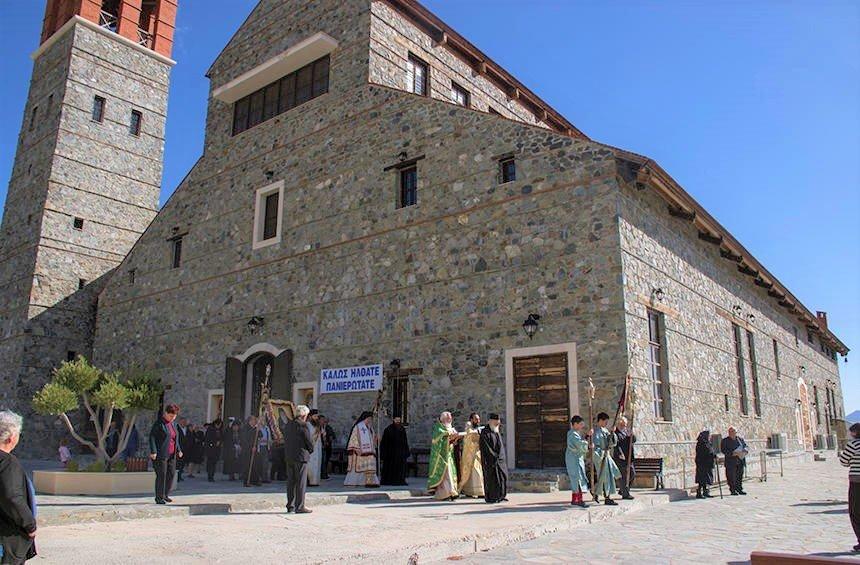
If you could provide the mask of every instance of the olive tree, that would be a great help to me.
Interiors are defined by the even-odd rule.
[[[162,388],[159,382],[150,375],[143,372],[136,372],[127,379],[119,372],[105,372],[92,365],[81,355],[74,360],[63,363],[52,372],[52,378],[33,398],[34,409],[40,414],[58,416],[63,422],[76,441],[90,449],[107,467],[118,459],[126,447],[136,419],[143,412],[157,409]],[[79,409],[81,402],[95,428],[95,441],[84,438],[71,420],[68,414]],[[112,456],[108,454],[105,444],[115,410],[121,410],[124,416],[119,435],[117,451]],[[99,418],[100,408],[103,414]]]

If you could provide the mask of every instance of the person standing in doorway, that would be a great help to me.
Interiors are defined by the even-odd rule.
[[[216,467],[221,455],[222,447],[222,428],[223,424],[220,419],[216,419],[207,428],[204,437],[204,446],[206,462],[207,480],[214,483],[214,478]]]
[[[748,494],[743,490],[743,477],[745,469],[745,458],[748,453],[747,443],[739,436],[738,436],[734,427],[729,427],[727,437],[723,438],[721,442],[721,451],[725,457],[726,480],[729,486],[731,495],[744,495]]]
[[[298,405],[296,409],[296,416],[284,426],[284,440],[286,471],[287,505],[287,512],[294,512],[298,514],[311,513],[310,509],[305,508],[305,496],[307,484],[308,462],[311,458],[314,447],[307,421],[310,410],[304,405]]]
[[[179,406],[175,404],[170,404],[165,407],[162,415],[153,425],[150,431],[149,440],[150,459],[152,460],[156,476],[155,485],[155,500],[157,504],[165,504],[173,501],[169,497],[175,471],[177,459],[181,459],[183,454],[178,432],[175,424],[175,420],[180,410]]]
[[[336,435],[332,427],[329,425],[327,417],[320,415],[320,420],[323,431],[323,437],[322,441],[323,447],[323,457],[321,479],[329,479],[329,468]]]
[[[189,422],[184,416],[177,419],[175,426],[178,436],[178,440],[181,445],[185,446],[187,452],[190,445],[191,447]],[[187,464],[187,460],[185,457],[181,457],[176,461],[177,481],[181,482],[184,481],[184,475]]]
[[[11,453],[19,443],[23,421],[22,417],[12,411],[0,411],[0,563],[20,564],[36,556],[35,539],[37,531],[37,511],[35,493],[33,486],[24,470],[15,456]]]
[[[850,520],[858,543],[853,548],[854,553],[860,553],[860,423],[854,423],[849,429],[852,438],[847,444],[839,457],[840,463],[844,466],[849,467],[849,489],[848,500]]]

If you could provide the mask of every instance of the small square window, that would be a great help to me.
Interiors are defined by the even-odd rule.
[[[75,360],[77,356],[77,352],[73,350],[68,350],[67,353],[67,361],[70,362],[76,361]]]
[[[399,197],[400,200],[399,205],[400,208],[411,206],[417,204],[417,166],[413,165],[399,170],[399,186],[400,190]]]
[[[467,108],[470,107],[470,93],[465,89],[456,83],[452,82],[452,94],[453,102],[456,104]]]
[[[516,165],[514,157],[508,157],[499,161],[500,165],[500,183],[504,183],[511,182],[516,180]]]
[[[82,230],[84,225],[84,219],[77,217],[76,216],[73,220],[73,228],[77,230]]]
[[[92,112],[92,120],[99,123],[103,122],[106,102],[106,98],[99,96],[94,97]]]
[[[181,267],[182,243],[182,237],[178,237],[172,240],[172,259],[171,263],[173,269]]]
[[[131,114],[129,130],[130,134],[135,136],[139,136],[141,132],[142,122],[142,113],[136,110],[132,110]]]
[[[78,288],[79,290],[84,289],[87,283],[87,280],[82,278],[79,278],[78,283]]]
[[[130,269],[128,272],[128,278],[129,284],[134,285],[135,283],[136,273],[136,269]]]

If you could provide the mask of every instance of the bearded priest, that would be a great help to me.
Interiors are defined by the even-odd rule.
[[[365,411],[360,416],[354,425],[350,434],[347,447],[348,455],[348,472],[344,482],[344,486],[363,486],[369,488],[379,487],[379,479],[377,475],[376,438],[372,426],[373,412]]]
[[[435,499],[453,501],[459,496],[457,474],[453,456],[453,444],[460,440],[460,435],[452,425],[453,419],[451,413],[446,411],[441,413],[439,420],[434,426],[432,433],[432,439],[429,464],[428,481],[428,489],[435,490]]]
[[[505,447],[500,434],[500,419],[498,414],[490,413],[488,425],[483,428],[480,435],[480,441],[481,461],[483,469],[485,500],[488,503],[496,503],[506,501],[508,472],[507,468]]]

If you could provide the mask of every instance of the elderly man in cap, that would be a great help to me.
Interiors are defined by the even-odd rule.
[[[287,505],[287,511],[298,514],[311,513],[309,509],[305,508],[305,497],[308,473],[308,463],[314,450],[314,446],[307,423],[309,408],[304,405],[298,405],[296,409],[295,418],[287,423],[283,429],[286,469]]]
[[[490,413],[488,424],[482,428],[480,435],[480,448],[484,487],[484,498],[487,503],[496,503],[507,500],[507,470],[505,446],[500,434],[500,419],[498,413]]]
[[[11,454],[19,442],[22,425],[22,417],[12,411],[0,411],[0,562],[4,563],[21,564],[37,555],[34,541],[37,529],[35,492],[32,484],[15,456]]]
[[[744,495],[748,494],[743,490],[743,477],[745,469],[745,458],[749,451],[748,447],[742,437],[738,436],[734,427],[728,427],[728,434],[721,442],[721,451],[725,457],[726,480],[729,486],[731,495]]]

